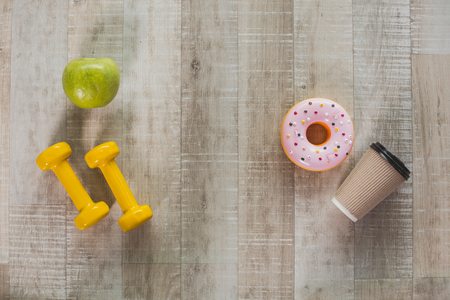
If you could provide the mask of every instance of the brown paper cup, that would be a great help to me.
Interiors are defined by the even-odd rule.
[[[379,142],[372,144],[359,162],[333,196],[332,202],[346,215],[354,222],[362,218],[390,194],[401,184],[409,178],[410,172],[403,163],[383,146]]]

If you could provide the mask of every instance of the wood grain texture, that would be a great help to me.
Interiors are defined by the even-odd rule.
[[[141,227],[124,235],[123,242],[123,262],[168,263],[181,263],[180,239],[181,235],[181,215],[180,197],[181,163],[180,159],[181,143],[181,106],[180,102],[181,38],[181,0],[144,2],[130,1],[125,3],[123,85],[124,113],[123,144],[123,173],[140,206],[148,203],[154,214],[153,218]]]
[[[65,268],[66,262],[66,245],[65,218],[66,209],[64,205],[56,205],[49,204],[45,205],[14,205],[10,207],[10,263],[9,267],[10,277],[10,299],[66,299],[66,272]]]
[[[13,204],[9,210],[9,257],[10,295],[11,299],[65,299],[65,255],[66,249],[65,218],[65,191],[52,171],[43,172],[36,166],[35,159],[44,150],[51,145],[65,139],[65,115],[66,103],[61,84],[61,73],[67,61],[67,2],[55,1],[38,2],[34,1],[12,1],[12,14],[10,120],[10,162],[11,166],[9,185],[10,197],[9,202]]]
[[[123,214],[103,176],[99,169],[90,170],[84,159],[84,155],[95,146],[108,141],[114,141],[122,151],[122,129],[123,125],[122,102],[122,89],[119,89],[117,96],[108,106],[92,110],[80,109],[67,100],[67,141],[71,146],[73,151],[70,162],[72,166],[94,202],[105,201],[110,207],[110,214],[99,223],[84,231],[77,230],[73,222],[78,213],[71,200],[67,198],[67,299],[122,299],[122,231],[117,221]],[[123,1],[110,1],[106,2],[94,0],[69,2],[68,61],[81,57],[109,57],[116,62],[120,70],[122,70],[123,22]],[[121,168],[123,153],[115,159]]]
[[[412,278],[390,278],[388,279],[359,279],[355,280],[355,300],[390,300],[394,299],[399,300],[408,300],[412,299]]]
[[[446,0],[411,0],[411,31],[412,53],[415,54],[450,54],[450,2]]]
[[[4,299],[5,300],[10,299],[10,283],[9,268],[9,264],[7,263],[1,263],[0,266],[0,299]]]
[[[293,8],[292,1],[273,1],[265,2],[244,0],[239,2],[239,176],[239,299],[293,299],[294,288],[294,166],[285,155],[280,142],[279,130],[285,114],[293,104]]]
[[[359,142],[355,143],[356,162],[362,157],[371,143],[378,141],[399,158],[412,170],[411,56],[409,13],[409,0],[377,1],[356,0],[353,5],[354,54],[355,136]],[[361,220],[356,223],[355,232],[355,278],[389,278],[412,277],[412,179],[409,179]]]
[[[238,287],[236,283],[237,268],[237,264],[221,263],[215,264],[211,263],[205,264],[197,263],[199,264],[182,264],[182,299],[186,299],[207,300],[211,299],[220,300],[225,300],[238,299]]]
[[[354,225],[331,201],[334,193],[350,171],[354,163],[354,157],[351,153],[345,162],[336,168],[325,172],[312,172],[296,167],[295,172],[295,299],[353,299],[354,277]],[[330,99],[339,103],[353,116],[353,66],[352,43],[352,1],[303,1],[295,0],[294,38],[295,42],[295,103],[311,97],[321,97]]]
[[[182,1],[182,119],[182,234],[181,238],[183,263],[237,263],[237,94],[237,2],[224,0],[206,1]]]
[[[61,75],[67,61],[67,3],[55,0],[40,3],[31,1],[13,1],[12,14],[11,82],[10,121],[10,155],[10,161],[15,167],[10,169],[10,202],[17,204],[58,204],[63,205],[65,191],[52,171],[43,173],[36,165],[36,157],[44,150],[53,144],[65,140],[66,132],[66,104],[65,97],[61,84]]]
[[[414,293],[413,300],[445,300],[449,299],[450,291],[450,278],[415,278],[413,283],[414,287]]]
[[[154,214],[152,219],[141,227],[124,235],[123,242],[123,298],[128,299],[181,299],[181,250],[180,246],[181,228],[180,184],[181,168],[180,156],[181,144],[181,106],[180,102],[181,36],[181,1],[170,1],[138,2],[125,2],[124,22],[123,94],[124,102],[124,130],[123,172],[140,205],[149,204]]]
[[[11,15],[12,1],[0,1],[0,264],[8,263],[9,259],[9,227],[8,223],[9,215],[9,190],[10,140],[10,98],[11,76]],[[1,276],[10,276],[6,274],[1,274]]]
[[[447,150],[450,145],[450,92],[449,81],[450,55],[413,55],[413,74],[414,128],[414,165],[415,169],[414,176],[414,277],[450,277],[450,218],[449,214],[450,208],[449,197],[450,189],[449,185],[450,179],[450,158]]]
[[[181,279],[180,272],[180,264],[137,264],[123,263],[123,289],[123,298],[137,300],[158,299],[177,300],[181,299],[181,289],[180,285]],[[189,299],[185,297],[182,299]]]
[[[222,299],[222,284],[226,281],[226,287],[237,289],[237,244],[238,236],[237,227],[238,181],[237,114],[238,110],[237,101],[237,2],[224,0],[204,1],[190,1],[182,0],[182,62],[181,69],[182,111],[181,196],[182,228],[181,241],[182,253],[182,294],[195,295],[199,299]],[[208,290],[189,290],[193,287],[184,284],[190,275],[190,267],[192,263],[199,263],[203,265],[201,273],[197,273],[194,284],[200,288],[204,281],[209,283]],[[234,265],[234,275],[222,271],[216,271],[218,262]]]

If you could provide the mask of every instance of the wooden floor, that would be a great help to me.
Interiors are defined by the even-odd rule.
[[[207,0],[106,0],[0,0],[0,299],[271,299],[413,299],[450,300],[450,19],[450,0]],[[282,151],[279,134],[282,118],[294,104],[308,97],[325,97],[339,102],[354,118],[356,144],[347,162],[332,170],[315,174],[295,166]],[[403,160],[412,171],[412,177],[367,216],[354,224],[331,203],[331,197],[370,144],[378,140]],[[116,61],[121,71],[121,87],[115,100],[103,109],[81,110],[66,100],[60,79],[66,63],[78,57],[106,57]],[[78,212],[53,173],[40,171],[34,160],[47,147],[64,140],[74,149],[69,162],[94,201],[104,201],[112,208],[108,218],[86,231],[78,231],[73,222]],[[151,205],[155,217],[140,228],[124,234],[116,222],[123,214],[99,170],[89,170],[83,156],[96,145],[112,140],[122,149],[117,161],[139,203]]]

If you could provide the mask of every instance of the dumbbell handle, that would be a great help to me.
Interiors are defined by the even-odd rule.
[[[134,197],[119,168],[116,163],[114,159],[112,159],[99,166],[99,167],[103,174],[112,191],[120,206],[124,213],[136,206],[138,206],[137,202]]]
[[[82,185],[78,178],[69,164],[66,159],[61,162],[52,168],[51,168],[66,190],[76,207],[80,211],[89,205],[94,203],[93,202]]]

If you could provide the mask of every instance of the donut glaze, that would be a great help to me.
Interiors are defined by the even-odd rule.
[[[315,171],[324,171],[335,167],[345,160],[350,153],[353,146],[354,138],[354,132],[352,120],[349,115],[342,106],[335,102],[327,99],[319,98],[311,98],[298,103],[288,112],[283,122],[281,129],[281,139],[284,150],[289,158],[296,164],[305,169]],[[320,124],[328,131],[327,139],[323,144],[317,145],[312,144],[307,140],[306,135],[307,128],[313,124]]]

